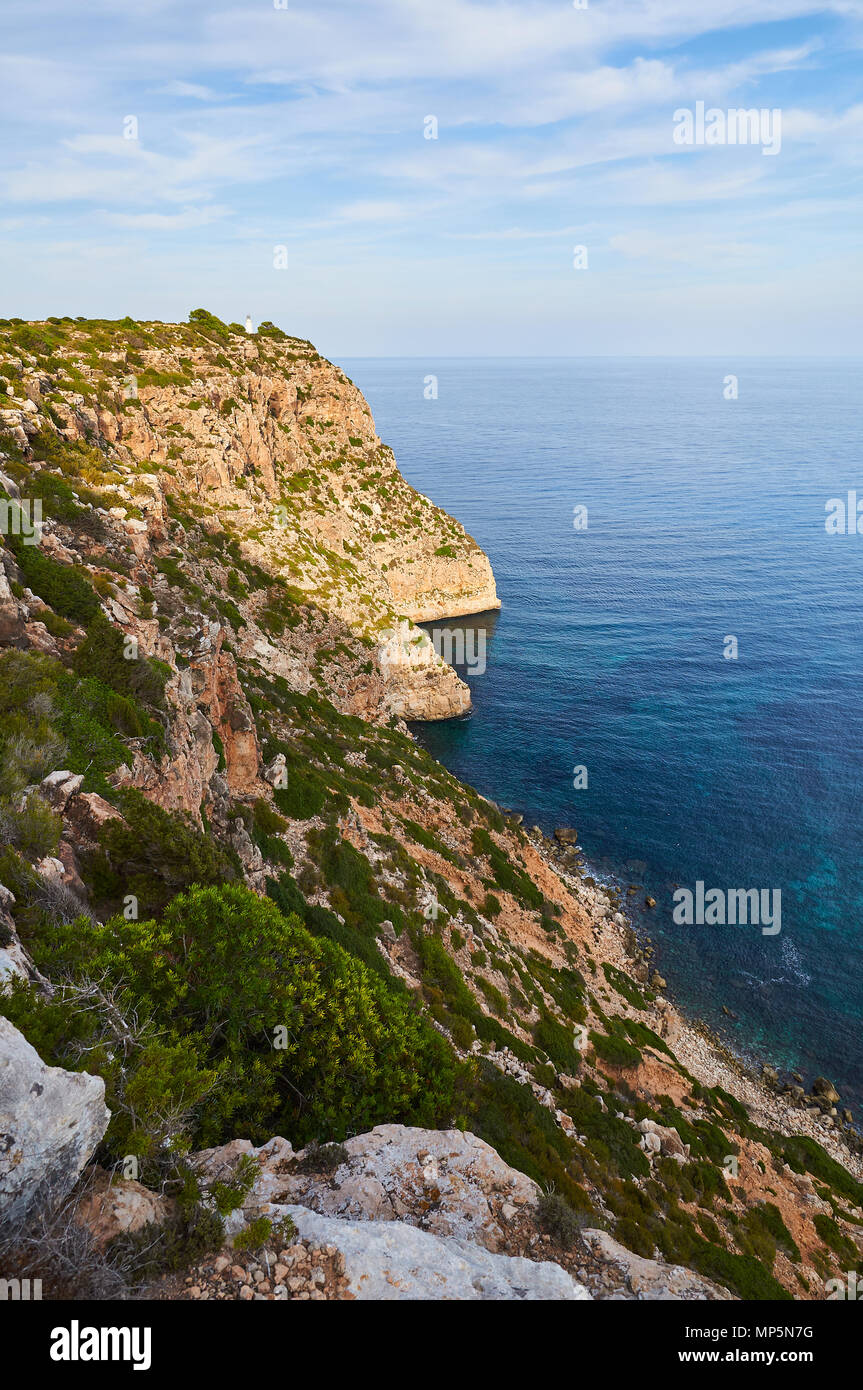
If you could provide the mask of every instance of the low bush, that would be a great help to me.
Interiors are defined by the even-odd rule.
[[[541,1194],[537,1204],[537,1216],[540,1229],[566,1248],[570,1248],[585,1223],[584,1213],[576,1211],[565,1199],[555,1192]]]
[[[615,1034],[607,1035],[591,1031],[589,1036],[597,1056],[601,1060],[611,1065],[626,1068],[637,1066],[641,1060],[641,1054],[639,1050]]]
[[[547,1012],[543,1013],[533,1029],[534,1042],[541,1051],[545,1052],[558,1071],[571,1075],[576,1074],[581,1064],[581,1057],[574,1045],[573,1029],[567,1027]]]

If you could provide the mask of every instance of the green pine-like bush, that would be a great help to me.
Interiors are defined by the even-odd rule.
[[[37,962],[71,982],[46,1001],[31,989],[16,989],[0,1006],[50,1064],[78,1066],[104,1076],[113,1115],[106,1142],[113,1153],[154,1155],[165,1144],[214,1145],[243,1134],[260,1143],[279,1132],[296,1142],[339,1140],[385,1121],[433,1127],[449,1119],[457,1065],[448,1044],[419,1013],[409,996],[394,991],[335,943],[311,935],[295,916],[285,917],[274,903],[237,884],[192,889],[172,900],[159,920],[129,921],[119,915],[102,924],[80,921],[44,929],[29,943]]]

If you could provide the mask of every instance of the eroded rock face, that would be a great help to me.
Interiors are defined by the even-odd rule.
[[[433,1300],[589,1301],[589,1292],[557,1264],[495,1254],[469,1240],[438,1236],[398,1221],[373,1223],[351,1221],[319,1215],[300,1205],[274,1208],[271,1215],[291,1215],[302,1238],[314,1240],[318,1245],[334,1247],[343,1255],[348,1288],[358,1301]]]
[[[654,1301],[733,1301],[733,1294],[686,1268],[644,1258],[633,1253],[617,1242],[605,1231],[592,1229],[582,1232],[583,1237],[595,1256],[612,1268],[630,1296],[639,1300]]]
[[[417,623],[452,618],[496,610],[501,607],[490,562],[485,554],[478,549],[469,557],[462,559],[442,559],[434,554],[421,557],[409,566],[399,557],[387,570],[387,582],[400,613]]]
[[[408,720],[435,720],[453,717],[466,713],[472,704],[469,687],[459,678],[454,669],[442,661],[427,635],[405,622],[387,635],[379,650],[379,663],[386,687],[388,705],[393,714]]]
[[[22,606],[13,594],[2,561],[0,561],[0,642],[4,643],[13,640],[22,627]],[[0,487],[4,481],[0,479]]]
[[[258,1150],[235,1143],[197,1156],[206,1178],[227,1180],[242,1152],[254,1154],[260,1165],[260,1173],[247,1197],[244,1208],[248,1213],[268,1203],[300,1203],[322,1214],[362,1221],[402,1221],[447,1237],[467,1238],[494,1252],[500,1248],[509,1219],[534,1205],[540,1192],[533,1180],[506,1164],[491,1146],[472,1134],[456,1130],[438,1131],[382,1124],[369,1133],[347,1140],[342,1147],[346,1160],[324,1177],[311,1149],[295,1154],[289,1142],[277,1137]]]
[[[46,1066],[32,1046],[9,1021],[0,1016],[0,1223],[24,1218],[47,1200],[62,1197],[74,1184],[106,1130],[110,1115],[104,1103],[104,1083],[101,1078]]]

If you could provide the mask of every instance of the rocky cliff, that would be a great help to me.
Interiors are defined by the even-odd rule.
[[[470,694],[414,624],[500,607],[489,560],[461,525],[408,485],[377,434],[368,404],[344,373],[306,343],[265,324],[255,335],[228,328],[200,310],[189,325],[52,323],[31,326],[1,347],[4,401],[0,421],[35,470],[45,466],[60,441],[83,445],[70,479],[86,483],[141,566],[153,571],[158,611],[171,611],[171,600],[219,596],[219,618],[249,658],[311,686],[317,683],[307,635],[325,624],[332,643],[352,650],[355,670],[343,706],[353,712],[438,720],[469,709]],[[158,633],[139,632],[155,649]]]
[[[6,496],[0,567],[0,1017],[2,1131],[20,1176],[0,1174],[9,1234],[2,1268],[56,1280],[57,1268],[109,1263],[114,1283],[216,1297],[363,1297],[363,1288],[421,1298],[435,1285],[457,1297],[539,1297],[820,1298],[863,1254],[863,1161],[851,1118],[825,1077],[806,1088],[769,1070],[764,1085],[679,1014],[627,918],[628,893],[596,882],[570,828],[549,839],[457,781],[415,744],[398,714],[443,715],[461,707],[464,691],[412,620],[496,603],[488,562],[461,529],[399,479],[356,390],[306,345],[264,324],[254,338],[200,314],[187,325],[0,322],[0,472]],[[92,1262],[68,1259],[67,1200],[93,1238]],[[56,1193],[59,1233],[22,1234],[21,1221]],[[46,1091],[43,1105],[26,1095],[28,1076]]]

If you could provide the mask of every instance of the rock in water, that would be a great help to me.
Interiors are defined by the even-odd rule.
[[[812,1094],[832,1105],[836,1105],[840,1099],[840,1096],[832,1082],[827,1078],[823,1076],[819,1076],[814,1081],[812,1087]]]
[[[5,1019],[0,1017],[0,1224],[24,1218],[49,1200],[63,1197],[72,1187],[105,1131],[111,1115],[104,1104],[104,1081],[86,1073],[74,1073],[46,1065],[21,1033]]]

